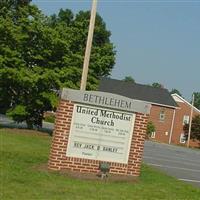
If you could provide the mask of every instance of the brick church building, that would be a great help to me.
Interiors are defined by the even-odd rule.
[[[183,98],[177,94],[172,94],[173,99],[175,100],[179,107],[176,109],[174,119],[174,123],[172,135],[171,141],[172,143],[186,145],[186,141],[184,136],[183,129],[184,123],[189,124],[192,105],[187,101]],[[199,147],[200,145],[200,141],[194,140],[190,140],[190,146],[195,147]],[[200,115],[200,110],[199,110],[195,107],[193,107],[193,117],[197,116],[195,115]]]
[[[184,123],[189,123],[189,118],[192,105],[180,96],[176,94],[171,95],[167,89],[161,88],[155,88],[151,86],[117,80],[108,78],[105,78],[101,80],[99,87],[99,91],[112,93],[128,97],[133,99],[145,101],[151,104],[151,109],[149,117],[149,121],[153,123],[155,127],[155,132],[151,133],[151,138],[156,141],[158,141],[170,144],[186,145],[186,141],[184,136],[183,129]],[[200,141],[196,141],[190,140],[190,147],[200,147]],[[200,115],[200,111],[194,107],[194,112],[193,116]]]

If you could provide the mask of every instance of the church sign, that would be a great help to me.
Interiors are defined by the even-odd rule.
[[[104,161],[109,161],[123,163],[128,163],[128,155],[130,147],[130,143],[132,136],[135,118],[135,114],[122,111],[118,111],[99,107],[89,106],[79,104],[75,104],[74,107],[72,119],[72,123],[70,132],[68,145],[67,152],[67,156],[92,159]]]
[[[146,114],[150,112],[150,105],[145,102],[137,100],[135,100],[122,96],[114,94],[104,92],[94,91],[80,91],[69,89],[63,89],[61,96],[61,99],[70,100],[74,102],[77,102],[92,105],[105,107],[109,108],[113,108],[118,110],[122,110],[132,112],[137,112]]]
[[[59,106],[57,111],[54,135],[52,143],[52,147],[49,160],[49,169],[55,170],[68,169],[73,171],[88,172],[94,173],[98,172],[100,162],[109,162],[111,166],[110,172],[118,174],[127,174],[137,176],[139,175],[142,154],[146,131],[147,121],[150,110],[150,105],[145,102],[131,99],[120,95],[95,91],[83,91],[68,89],[63,89]]]

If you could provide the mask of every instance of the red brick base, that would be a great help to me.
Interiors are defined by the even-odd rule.
[[[52,170],[70,170],[75,171],[82,172],[99,173],[99,163],[103,161],[101,161],[88,159],[69,157],[66,156],[66,153],[69,135],[74,103],[70,101],[62,100],[61,99],[56,115],[55,129],[53,135],[51,150],[49,158],[48,168]],[[131,144],[128,162],[128,164],[110,162],[110,173],[128,175],[139,176],[140,172],[141,162],[143,151],[146,132],[148,116],[140,113],[135,113],[136,115],[135,124]]]

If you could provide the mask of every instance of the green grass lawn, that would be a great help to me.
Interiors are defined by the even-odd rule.
[[[35,132],[13,129],[0,129],[0,165],[1,169],[0,178],[1,189],[0,198],[2,200],[10,199],[29,200],[37,199],[46,200],[124,200],[154,200],[158,199],[185,200],[200,200],[200,189],[179,181],[153,169],[145,165],[143,165],[140,179],[138,183],[118,182],[107,182],[83,180],[74,179],[54,172],[50,172],[43,170],[38,170],[37,166],[46,162],[47,164],[50,145],[51,141],[51,137],[46,134],[37,134]]]

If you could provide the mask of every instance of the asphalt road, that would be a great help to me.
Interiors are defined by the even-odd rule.
[[[1,115],[0,113],[0,125],[3,125],[4,127],[15,128],[27,128],[27,127],[26,123],[17,123],[10,119],[8,119],[5,115]],[[43,128],[41,130],[45,131],[52,132],[53,128],[54,128],[54,124],[46,122],[43,122]]]
[[[172,145],[164,144],[148,141],[146,141],[145,144],[143,159],[144,162],[167,173],[168,174],[177,178],[180,180],[187,182],[196,186],[200,187],[200,150],[196,149],[188,149],[184,147],[180,147]]]
[[[144,162],[167,173],[168,174],[177,178],[180,180],[185,181],[196,186],[200,187],[200,150],[191,149],[187,149],[187,148],[170,145],[164,144],[148,141],[146,141],[145,144],[143,159]],[[24,123],[17,124],[3,115],[0,115],[0,124],[10,127],[21,127],[26,128],[26,124]],[[43,129],[51,131],[53,130],[53,124],[44,122],[43,127]]]

